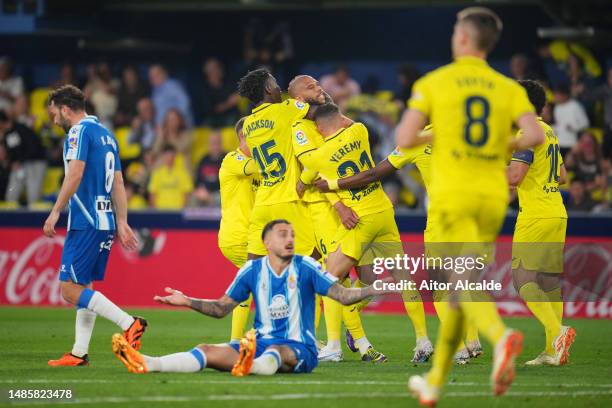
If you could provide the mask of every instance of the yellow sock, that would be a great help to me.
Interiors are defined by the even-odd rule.
[[[427,329],[423,303],[419,292],[415,290],[406,290],[402,292],[402,297],[404,300],[404,306],[407,313],[412,322],[415,332],[416,339],[427,337]]]
[[[438,290],[433,292],[433,300],[434,300],[433,304],[437,314],[438,318],[441,323],[445,319],[446,315],[448,300],[448,295],[447,291],[442,291]]]
[[[318,330],[319,324],[320,326],[321,312],[321,306],[322,298],[320,295],[316,294],[315,299],[315,318],[314,322],[315,326],[315,337]]]
[[[343,306],[342,314],[342,318],[345,326],[355,340],[361,339],[365,336],[365,332],[363,328],[358,309],[356,304],[348,306]],[[341,283],[343,287],[351,288],[351,280],[347,278]]]
[[[479,342],[479,338],[478,329],[477,325],[471,322],[467,322],[469,323],[466,323],[466,332],[465,341],[466,343]]]
[[[441,323],[435,348],[433,359],[432,367],[427,376],[427,380],[430,385],[438,387],[442,387],[452,366],[454,354],[460,342],[463,333],[464,319],[463,313],[460,309],[456,309],[449,306],[448,301],[439,305],[443,308],[448,309],[442,313],[446,316]]]
[[[245,332],[245,327],[247,323],[249,315],[250,306],[252,301],[252,294],[247,300],[241,303],[235,307],[232,313],[231,332],[231,340],[238,340],[242,338]]]
[[[506,327],[500,317],[494,302],[484,300],[479,302],[463,301],[460,304],[467,324],[473,324],[482,335],[494,346],[503,337]],[[485,299],[484,294],[479,292],[471,295],[471,298],[480,298]]]
[[[559,321],[562,325],[563,320],[564,304],[562,298],[561,288],[556,288],[552,290],[544,293],[548,298]]]
[[[343,305],[336,301],[332,299],[327,297],[323,297],[324,308],[324,312],[327,334],[327,339],[328,343],[331,341],[340,341],[340,334],[342,319]]]
[[[520,288],[519,293],[529,309],[544,327],[546,335],[546,344],[545,351],[549,354],[554,354],[553,340],[559,334],[560,328],[560,322],[549,299],[540,288],[536,282],[528,282]]]

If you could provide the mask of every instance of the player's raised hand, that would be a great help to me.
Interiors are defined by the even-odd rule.
[[[138,249],[139,242],[136,235],[131,228],[127,223],[119,223],[117,227],[117,232],[120,243],[127,249],[133,251]]]
[[[56,224],[59,218],[60,213],[57,211],[53,210],[49,215],[44,224],[43,229],[44,234],[48,237],[52,237],[56,234],[55,227]]]
[[[326,193],[332,191],[329,189],[329,185],[327,181],[328,180],[323,179],[319,179],[314,182],[315,187],[321,192]]]
[[[175,290],[169,287],[167,287],[163,290],[170,295],[164,296],[154,296],[154,300],[160,303],[165,304],[176,306],[190,306],[190,301],[188,297],[184,295],[181,291]]]

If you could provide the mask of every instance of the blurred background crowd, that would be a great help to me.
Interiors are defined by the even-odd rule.
[[[224,155],[238,146],[233,124],[250,111],[249,103],[236,94],[236,80],[249,70],[261,66],[269,67],[284,88],[294,74],[304,73],[316,76],[323,87],[350,117],[365,124],[370,132],[372,151],[377,163],[394,149],[394,133],[415,81],[433,67],[419,62],[396,62],[383,73],[360,61],[299,63],[294,33],[301,30],[285,21],[269,26],[253,18],[242,29],[242,58],[227,59],[223,55],[199,57],[199,78],[191,81],[183,72],[153,61],[147,63],[99,58],[59,63],[46,72],[44,84],[34,73],[35,62],[22,61],[11,55],[0,57],[0,205],[5,208],[48,208],[55,198],[63,177],[62,149],[64,132],[51,124],[45,105],[49,90],[64,84],[73,84],[83,89],[88,100],[88,113],[97,116],[117,137],[128,191],[130,208],[134,210],[151,208],[173,210],[189,207],[216,207],[220,206],[218,173]],[[576,41],[554,40],[514,47],[530,51],[495,60],[493,66],[515,79],[537,79],[547,87],[548,103],[541,117],[555,129],[570,178],[562,191],[569,211],[607,212],[612,210],[612,62]],[[418,171],[411,165],[384,181],[384,188],[396,207],[423,209],[428,203]]]

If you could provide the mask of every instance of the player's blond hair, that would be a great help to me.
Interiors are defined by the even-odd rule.
[[[497,14],[488,8],[482,7],[470,7],[460,11],[457,15],[457,21],[461,24],[467,24],[470,28],[472,32],[475,45],[480,49],[487,52],[491,52],[495,46],[499,38],[503,28],[503,23]]]

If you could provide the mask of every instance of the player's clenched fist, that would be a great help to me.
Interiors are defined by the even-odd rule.
[[[169,287],[167,287],[163,290],[170,295],[164,296],[155,296],[154,300],[160,303],[165,304],[177,306],[190,306],[190,301],[188,297],[184,295],[181,291],[175,290]]]

